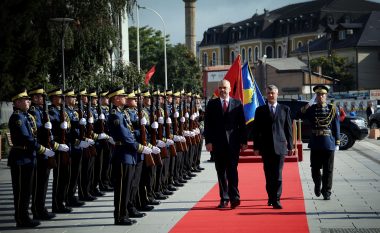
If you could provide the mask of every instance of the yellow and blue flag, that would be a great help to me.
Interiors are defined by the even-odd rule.
[[[242,68],[242,72],[243,92],[243,101],[244,111],[246,123],[247,124],[253,121],[254,120],[256,108],[260,106],[265,104],[265,101],[257,85],[256,81],[255,81],[250,68],[247,61]]]

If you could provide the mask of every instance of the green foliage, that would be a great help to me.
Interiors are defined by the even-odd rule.
[[[328,57],[324,56],[310,60],[310,65],[314,71],[318,66],[322,67],[323,74],[331,77],[335,79],[340,79],[339,85],[334,86],[334,91],[346,91],[351,90],[355,88],[355,83],[353,79],[352,71],[353,67],[353,64],[348,62],[348,58],[343,57],[339,57],[334,54]]]

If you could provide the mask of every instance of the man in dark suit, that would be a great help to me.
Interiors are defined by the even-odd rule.
[[[229,93],[231,89],[230,84],[228,80],[221,80],[218,85],[220,98],[210,100],[206,108],[205,127],[205,131],[204,131],[206,147],[207,151],[215,153],[215,165],[218,177],[219,187],[219,192],[221,200],[217,208],[226,208],[230,200],[232,209],[240,205],[240,196],[238,188],[238,173],[237,169],[240,149],[246,150],[247,146],[247,140],[243,107],[241,101],[229,97]]]
[[[275,85],[269,85],[266,90],[267,98],[267,104],[261,106],[256,109],[253,131],[254,149],[256,155],[260,154],[263,158],[264,170],[266,181],[266,188],[268,196],[268,206],[273,206],[274,209],[283,209],[280,200],[282,189],[282,173],[285,155],[292,155],[293,144],[292,139],[292,125],[289,107],[281,104],[277,103],[278,89]]]

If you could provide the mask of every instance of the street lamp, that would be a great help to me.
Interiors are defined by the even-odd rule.
[[[165,90],[167,90],[167,85],[168,87],[167,80],[167,64],[166,47],[166,25],[163,19],[159,13],[153,9],[146,7],[142,7],[138,5],[137,6],[138,8],[150,10],[151,11],[158,15],[162,22],[164,27],[163,33],[164,41],[164,59],[165,75]]]
[[[113,54],[113,43],[111,39],[109,42],[109,45],[108,50],[110,57],[110,71],[111,79],[111,83],[113,83],[113,62],[112,58]]]
[[[62,71],[63,87],[64,91],[66,89],[65,86],[65,69],[64,54],[64,50],[65,46],[64,37],[67,26],[69,23],[74,21],[74,19],[70,18],[51,18],[50,21],[54,22],[61,23],[62,28],[61,31],[61,40],[62,58]]]
[[[264,91],[267,87],[267,69],[266,62],[267,56],[265,53],[262,58],[262,59],[264,66],[264,72],[263,70],[264,74]]]

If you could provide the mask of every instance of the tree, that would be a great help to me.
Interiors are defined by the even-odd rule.
[[[179,44],[174,46],[168,43],[167,44],[167,69],[168,89],[173,85],[175,90],[179,90],[183,88],[197,92],[201,92],[201,72],[195,58],[189,50],[183,45]],[[160,86],[162,91],[165,84],[164,55],[164,50],[163,37],[161,32],[145,26],[140,28],[139,32],[140,36],[140,56],[141,72],[145,74],[153,65],[156,65],[156,71],[149,83]],[[136,27],[129,27],[130,49],[130,58],[131,62],[137,64],[137,41],[136,37],[137,31]],[[169,35],[165,38],[168,42]]]
[[[314,71],[318,66],[321,66],[324,75],[330,76],[335,79],[340,79],[339,85],[334,86],[334,91],[346,91],[351,90],[355,88],[355,84],[352,73],[353,64],[348,62],[348,58],[343,57],[339,57],[334,54],[328,57],[324,56],[312,59],[309,63]]]

